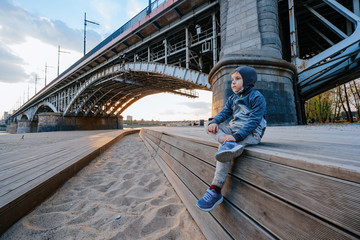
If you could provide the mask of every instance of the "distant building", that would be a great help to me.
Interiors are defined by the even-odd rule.
[[[10,116],[10,114],[9,113],[5,111],[4,114],[4,118],[2,118],[6,121]]]
[[[133,119],[133,117],[128,115],[127,117],[127,121],[132,121]]]

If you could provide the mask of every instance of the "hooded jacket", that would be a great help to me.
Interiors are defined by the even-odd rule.
[[[229,124],[233,131],[237,131],[233,135],[237,142],[242,141],[249,135],[256,132],[262,137],[264,133],[267,123],[264,117],[266,109],[266,101],[263,95],[258,91],[253,89],[254,85],[257,80],[257,74],[254,68],[246,66],[244,67],[239,67],[235,70],[241,74],[243,81],[243,89],[238,92],[231,95],[228,99],[222,111],[215,116],[210,122],[219,124],[225,121],[230,117],[233,117]]]

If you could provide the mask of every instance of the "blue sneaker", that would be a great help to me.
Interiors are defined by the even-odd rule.
[[[232,160],[232,159],[237,157],[241,155],[244,149],[244,146],[235,142],[229,141],[225,142],[223,142],[220,148],[216,153],[216,159],[221,162],[227,162]]]
[[[223,197],[221,193],[217,193],[214,189],[211,190],[209,189],[208,188],[204,196],[197,202],[197,206],[202,210],[207,212],[213,210],[215,206],[219,204],[223,201]]]

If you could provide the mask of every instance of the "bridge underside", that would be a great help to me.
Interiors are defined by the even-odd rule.
[[[197,93],[193,89],[209,90],[210,86],[207,82],[207,75],[184,68],[154,63],[136,63],[115,66],[106,71],[114,70],[110,74],[97,78],[94,82],[90,78],[88,86],[84,89],[77,92],[63,112],[63,116],[82,116],[105,117],[115,117],[119,115],[135,102],[144,97],[150,95],[164,92],[182,95],[189,97],[197,97]],[[187,77],[190,81],[186,81]]]
[[[279,1],[280,14],[282,25],[285,31],[290,33],[290,41],[284,41],[285,45],[282,49],[290,49],[291,53],[286,51],[289,56],[287,60],[292,62],[297,67],[298,73],[298,82],[297,86],[302,99],[305,100],[324,92],[337,86],[355,79],[360,76],[360,19],[359,0],[346,0],[342,1],[328,0],[319,1],[317,0],[306,1],[300,0],[290,0],[288,1]],[[289,14],[285,14],[288,9]]]

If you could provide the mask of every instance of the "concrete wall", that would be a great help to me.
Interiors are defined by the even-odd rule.
[[[215,116],[222,108],[225,104],[228,97],[233,93],[230,86],[231,79],[230,74],[235,68],[241,65],[246,65],[254,67],[258,73],[258,81],[255,85],[255,89],[257,89],[263,94],[267,101],[267,111],[266,115],[269,125],[294,125],[298,122],[295,104],[294,83],[296,68],[290,63],[282,59],[281,47],[281,43],[279,35],[277,0],[221,0],[220,5],[221,49],[219,61],[209,74],[209,81],[213,89],[213,96],[212,115]]]
[[[92,130],[113,129],[122,129],[122,118],[106,118],[84,117],[64,117],[59,113],[43,113],[38,116],[39,121],[38,124],[38,132],[60,131],[75,130]]]
[[[7,132],[12,133],[12,134],[17,133],[17,126],[18,126],[17,122],[12,122],[14,123],[10,123],[7,127]]]
[[[37,130],[37,122],[33,122],[28,120],[19,120],[17,126],[16,133],[25,133],[36,132]]]

